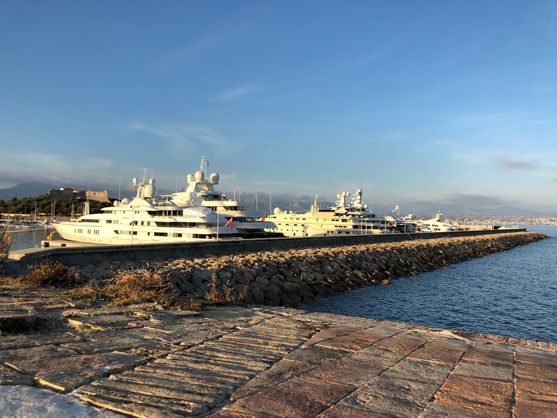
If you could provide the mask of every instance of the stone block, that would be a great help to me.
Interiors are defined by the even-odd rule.
[[[343,357],[346,353],[339,351],[317,346],[313,346],[304,348],[294,351],[287,356],[286,359],[296,361],[304,362],[313,365],[318,365],[327,361]]]
[[[257,376],[235,392],[231,397],[232,400],[236,400],[246,396],[254,394],[262,390],[279,384],[287,380],[298,376],[313,367],[307,363],[288,360],[281,360],[270,368]]]
[[[374,344],[374,347],[378,347],[397,353],[404,354],[408,354],[413,351],[420,346],[427,342],[427,340],[423,338],[406,334],[398,334],[391,337],[382,340]]]
[[[292,417],[302,417],[315,416],[350,393],[354,387],[307,379],[296,378],[253,395],[245,397],[233,403],[228,405],[227,409],[259,416]]]
[[[513,353],[508,351],[490,350],[473,348],[464,353],[463,359],[489,365],[513,365]]]
[[[490,379],[509,382],[513,382],[513,366],[501,364],[495,365],[491,365],[464,360],[459,362],[453,373],[457,375],[467,376],[485,379]]]
[[[426,405],[438,388],[438,385],[434,384],[419,382],[403,379],[392,379],[381,375],[361,387],[355,392],[341,401],[341,405],[391,416],[404,417],[416,417]]]
[[[440,389],[435,396],[435,403],[442,403],[465,408],[480,408],[504,411],[510,414],[513,391],[513,384],[509,382],[502,382],[498,381],[465,376],[451,375]]]
[[[536,363],[524,362],[517,361],[515,364],[515,375],[521,378],[525,378],[547,380],[557,381],[557,367],[550,364],[540,364]]]
[[[316,417],[321,418],[388,418],[391,416],[378,413],[371,411],[365,411],[341,405],[334,405]]]
[[[329,361],[304,374],[303,377],[342,384],[357,386],[361,385],[388,369],[388,365],[381,364],[381,362],[371,362],[358,360],[348,357],[340,358],[342,359]]]
[[[386,372],[384,374],[385,377],[389,377],[395,379],[405,379],[434,384],[441,386],[451,371],[452,367],[441,364],[433,364],[426,362],[413,360],[406,358],[396,364]]]

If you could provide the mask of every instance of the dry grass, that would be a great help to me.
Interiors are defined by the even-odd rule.
[[[91,282],[79,287],[72,289],[68,292],[68,296],[72,299],[76,300],[80,300],[89,304],[97,304],[111,300],[106,290],[106,286],[97,282]]]
[[[8,258],[10,247],[11,249],[12,240],[12,236],[11,234],[7,232],[7,226],[3,225],[5,226],[0,227],[0,263],[1,263]]]
[[[21,282],[27,286],[36,287],[57,287],[66,288],[73,287],[79,284],[80,280],[80,274],[78,270],[70,267],[68,267],[59,262],[47,262],[37,265],[33,265],[29,267],[29,273],[21,278]]]
[[[235,294],[233,289],[228,280],[222,285],[222,292],[219,290],[217,274],[213,272],[209,285],[209,289],[205,296],[205,299],[210,302],[217,305],[236,305],[245,303],[248,299],[250,293],[249,285],[244,286],[238,295]]]
[[[184,305],[184,308],[191,311],[200,311],[204,308],[203,307],[200,302],[193,298],[191,298],[187,300]]]
[[[139,269],[137,270],[127,270],[118,272],[112,281],[106,285],[104,291],[110,298],[112,302],[118,305],[128,305],[140,303],[156,303],[165,307],[177,306],[179,302],[179,291],[170,281],[155,272],[145,269]]]

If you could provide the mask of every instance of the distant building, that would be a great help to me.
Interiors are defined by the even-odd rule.
[[[86,192],[77,190],[67,187],[62,187],[59,189],[53,189],[49,190],[49,198],[52,199],[64,200],[81,199],[86,199]]]
[[[95,201],[103,203],[110,203],[108,193],[105,189],[105,191],[87,191],[85,192],[86,196],[86,199],[90,201]]]
[[[49,198],[59,200],[72,200],[76,199],[81,200],[97,201],[103,203],[110,203],[107,191],[84,191],[78,190],[68,187],[62,187],[59,189],[53,189],[49,190]]]

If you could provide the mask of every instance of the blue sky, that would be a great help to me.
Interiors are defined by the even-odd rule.
[[[45,180],[68,185],[75,181],[111,185],[140,174],[145,165],[162,186],[171,189],[198,166],[201,154],[208,154],[210,169],[221,172],[223,189],[231,190],[315,193],[332,198],[340,191],[362,187],[369,201],[439,200],[458,195],[488,196],[520,206],[557,208],[557,1],[403,1],[395,2],[363,1],[174,1],[0,1],[0,187],[28,180]]]

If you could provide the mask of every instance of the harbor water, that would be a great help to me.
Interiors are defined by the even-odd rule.
[[[528,226],[529,230],[543,232],[552,238],[508,251],[461,263],[413,277],[393,280],[389,286],[368,287],[314,301],[303,306],[304,309],[418,324],[429,326],[500,335],[557,343],[557,226]]]
[[[48,228],[34,228],[30,229],[22,229],[18,230],[10,231],[12,238],[12,243],[11,250],[16,250],[28,248],[36,248],[40,246],[42,240],[46,240],[48,235],[55,230]]]

